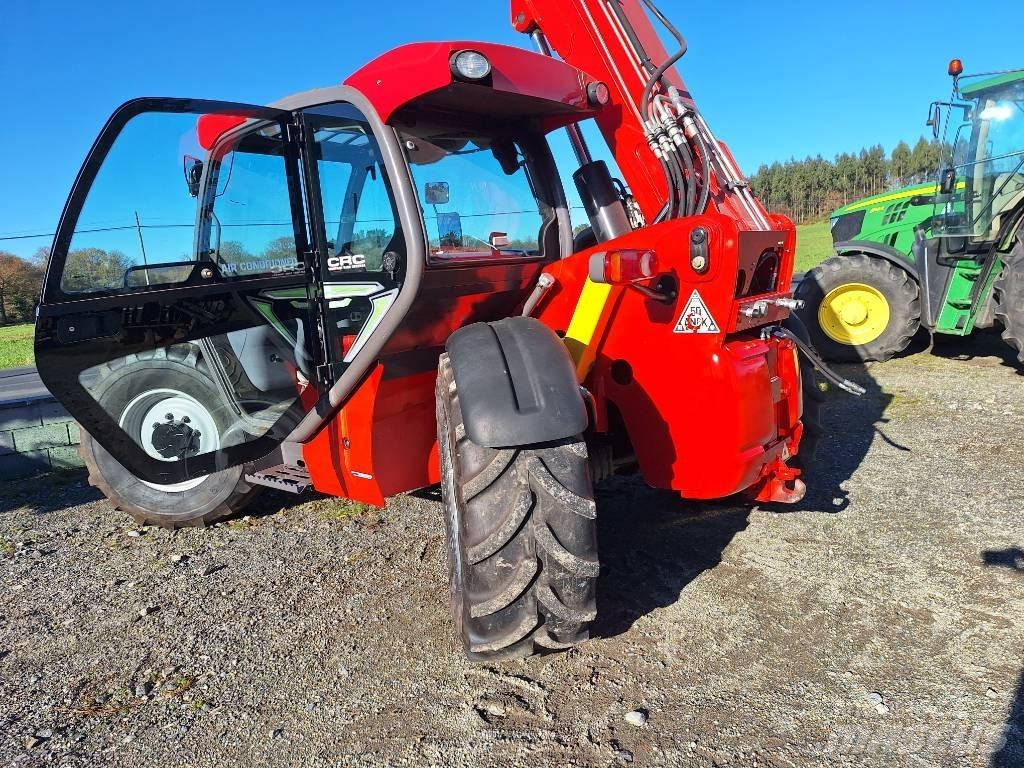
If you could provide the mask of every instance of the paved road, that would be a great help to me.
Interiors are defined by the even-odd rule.
[[[34,366],[29,366],[4,370],[0,370],[0,403],[16,401],[46,396],[48,393]]]

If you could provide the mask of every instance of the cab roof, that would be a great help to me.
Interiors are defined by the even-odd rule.
[[[485,114],[493,118],[524,119],[537,118],[545,130],[551,130],[593,115],[594,111],[587,99],[587,86],[595,80],[573,66],[553,58],[512,46],[472,41],[415,42],[401,46],[379,56],[349,76],[343,84],[356,88],[373,103],[381,119],[386,123],[403,107],[412,106]],[[453,74],[450,62],[455,54],[466,49],[482,53],[491,63],[491,75],[482,82],[464,82]]]
[[[960,86],[960,93],[965,96],[972,96],[982,92],[988,90],[1014,83],[1024,81],[1024,70],[1017,70],[978,80],[969,84]]]

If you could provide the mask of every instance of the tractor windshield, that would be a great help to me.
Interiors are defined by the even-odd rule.
[[[1024,200],[1024,72],[994,78],[961,88],[961,94],[971,103],[970,120],[955,128],[948,140],[959,188],[964,190],[963,199],[958,195],[943,203],[942,234],[969,237],[979,240],[991,240],[997,237],[1004,215]]]

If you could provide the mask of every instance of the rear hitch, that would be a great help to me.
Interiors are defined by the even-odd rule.
[[[755,501],[788,504],[794,504],[802,500],[806,492],[806,485],[799,477],[802,471],[788,466],[782,458],[776,458],[766,469],[764,481],[754,496]]]

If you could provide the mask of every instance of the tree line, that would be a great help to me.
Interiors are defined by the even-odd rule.
[[[40,293],[45,265],[49,255],[49,248],[41,248],[28,260],[7,251],[0,250],[0,325],[15,323],[34,322],[35,307]]]
[[[836,209],[850,202],[891,189],[934,180],[942,154],[941,144],[921,138],[912,149],[904,140],[897,144],[888,157],[881,145],[870,146],[853,153],[843,152],[830,161],[820,156],[762,165],[749,180],[753,191],[770,211],[783,213],[799,223],[823,219]]]

